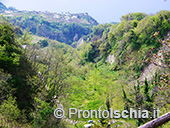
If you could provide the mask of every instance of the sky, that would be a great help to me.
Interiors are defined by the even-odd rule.
[[[94,18],[100,23],[119,22],[122,15],[135,12],[142,12],[148,14],[154,14],[160,11],[161,10],[169,10],[170,12],[170,0],[0,0],[0,1],[8,7],[11,6],[16,8],[20,10],[29,10],[34,11],[32,10],[39,11],[46,11],[59,13],[63,12],[78,13],[84,13],[86,12]]]

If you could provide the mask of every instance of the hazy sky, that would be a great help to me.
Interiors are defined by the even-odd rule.
[[[8,7],[11,6],[15,7],[20,10],[31,10],[42,11],[59,12],[57,13],[65,12],[70,11],[68,12],[74,13],[87,12],[93,17],[100,23],[105,23],[110,22],[119,21],[120,17],[123,15],[134,12],[143,12],[148,14],[160,12],[158,11],[163,10],[170,10],[170,0],[166,2],[163,1],[165,0],[0,0],[2,2]]]

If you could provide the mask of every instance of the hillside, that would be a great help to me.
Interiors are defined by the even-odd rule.
[[[4,5],[1,3],[0,9],[2,14],[7,17],[10,21],[12,23],[16,25],[21,27],[22,29],[26,29],[28,28],[30,32],[35,35],[42,36],[50,39],[57,40],[57,41],[71,45],[74,42],[79,40],[82,36],[90,34],[92,32],[92,28],[94,25],[98,25],[98,22],[87,13],[83,13],[73,14],[68,12],[62,13],[40,12],[42,11],[23,11],[17,10],[13,8],[12,7],[8,8]]]
[[[7,10],[7,8],[4,4],[0,2],[0,11],[2,12],[6,10]]]
[[[170,36],[169,34],[170,28],[170,12],[165,10],[153,15],[149,15],[142,13],[134,13],[122,16],[122,21],[119,23],[108,28],[109,32],[103,32],[102,36],[96,40],[92,41],[88,43],[84,42],[82,45],[77,48],[80,56],[79,64],[82,65],[82,72],[79,70],[79,74],[82,79],[81,84],[84,80],[84,84],[77,89],[77,83],[74,87],[77,93],[72,95],[70,100],[75,102],[70,104],[74,107],[81,106],[80,109],[86,110],[87,109],[94,110],[100,108],[108,109],[107,103],[108,99],[109,101],[110,108],[114,108],[114,110],[121,110],[131,108],[141,108],[150,109],[152,112],[153,106],[156,108],[158,107],[162,109],[160,113],[165,113],[169,111],[169,106],[167,98],[169,97],[169,66],[169,40]],[[132,122],[128,124],[124,123],[121,125],[122,120],[116,120],[121,124],[113,124],[113,126],[117,126],[123,128],[129,125],[134,128],[138,127],[131,124]],[[136,125],[140,125],[148,121],[147,119],[136,119]],[[168,128],[168,124],[163,127]],[[91,63],[94,67],[89,66]],[[160,34],[154,33],[156,32]],[[82,73],[84,70],[84,74]],[[85,94],[82,92],[86,92]]]

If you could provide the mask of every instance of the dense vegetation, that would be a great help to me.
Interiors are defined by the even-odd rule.
[[[0,111],[0,126],[9,127],[50,127],[48,128],[57,127],[61,128],[74,127],[82,127],[90,119],[78,119],[76,115],[69,120],[56,119],[53,114],[55,109],[62,106],[66,112],[66,117],[68,117],[67,112],[69,108],[76,108],[80,110],[98,110],[98,108],[105,110],[111,108],[122,111],[132,108],[137,110],[138,108],[145,109],[152,113],[153,109],[159,107],[161,115],[169,111],[170,107],[169,94],[170,96],[169,81],[169,70],[170,67],[169,52],[170,11],[161,11],[154,15],[150,15],[139,13],[128,14],[122,17],[120,23],[114,24],[102,24],[98,25],[96,23],[87,24],[73,22],[69,23],[55,22],[49,22],[50,16],[43,19],[40,15],[27,12],[25,13],[16,11],[11,13],[16,15],[10,19],[11,23],[3,17],[0,20]],[[96,119],[92,118],[96,121],[95,127],[107,127],[109,121],[114,123],[111,124],[112,127],[136,127],[152,119],[122,119]],[[62,35],[59,41],[67,43],[60,43],[53,33],[54,32]],[[90,18],[87,14],[81,14],[82,17]],[[76,41],[81,37],[83,39],[81,43]],[[78,38],[74,40],[75,33],[78,33]],[[32,34],[40,35],[44,37],[39,38]],[[169,123],[161,127],[168,128]],[[73,44],[76,48],[72,47],[66,44]],[[86,23],[92,21],[92,19],[87,19]],[[51,16],[52,13],[45,13]],[[19,27],[20,22],[23,26]],[[50,31],[41,31],[44,29]],[[25,30],[28,26],[29,30]],[[108,56],[112,56],[110,60]],[[92,27],[95,24],[97,25]]]

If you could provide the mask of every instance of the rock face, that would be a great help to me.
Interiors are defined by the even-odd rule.
[[[146,77],[148,81],[151,81],[152,80],[154,75],[159,68],[160,67],[158,67],[152,63],[147,67],[145,69],[141,74],[139,78],[139,81],[143,83],[145,80]]]
[[[116,58],[115,58],[114,54],[112,55],[108,55],[107,60],[106,58],[106,62],[110,62],[108,63],[113,64],[114,63]]]
[[[83,43],[84,42],[83,38],[80,38],[76,45],[76,47],[80,47]]]

